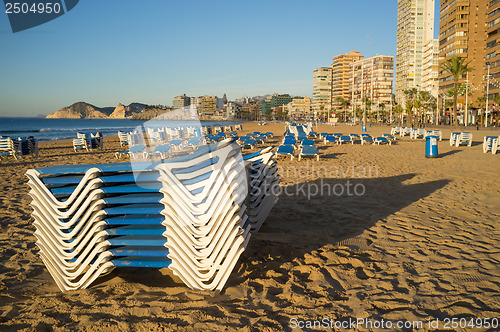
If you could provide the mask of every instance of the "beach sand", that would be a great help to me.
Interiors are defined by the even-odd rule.
[[[440,158],[426,159],[424,140],[399,139],[391,146],[318,144],[321,160],[279,159],[282,195],[258,234],[254,234],[221,293],[190,290],[168,270],[117,269],[93,283],[89,289],[61,293],[38,256],[30,212],[26,170],[54,165],[118,162],[113,153],[121,149],[116,136],[106,137],[103,152],[73,153],[70,140],[42,143],[39,159],[30,157],[17,161],[7,157],[0,163],[0,330],[85,330],[100,331],[203,330],[252,331],[291,330],[301,320],[331,319],[330,323],[362,318],[395,322],[404,320],[424,323],[422,330],[428,330],[428,321],[449,318],[500,318],[500,192],[498,184],[500,173],[500,155],[483,154],[481,143],[486,134],[500,135],[500,131],[470,128],[475,138],[472,147],[449,147],[450,129],[443,129],[443,141],[439,143]],[[285,125],[243,123],[244,131],[272,131],[277,135],[270,143],[278,145]],[[361,133],[361,127],[321,125],[317,132]],[[368,133],[375,135],[390,132],[390,126],[368,127]]]

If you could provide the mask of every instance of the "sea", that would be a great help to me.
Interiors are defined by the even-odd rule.
[[[9,136],[13,138],[31,136],[41,141],[58,140],[62,139],[75,138],[77,132],[87,134],[101,132],[104,136],[111,135],[116,135],[118,131],[131,131],[144,124],[146,120],[112,119],[54,119],[38,118],[16,117],[0,117],[0,136]],[[190,125],[195,126],[214,126],[233,125],[241,122],[222,121],[180,122],[167,121],[168,123],[162,121],[155,124],[158,126],[169,126],[173,127]],[[152,124],[149,121],[148,125]]]

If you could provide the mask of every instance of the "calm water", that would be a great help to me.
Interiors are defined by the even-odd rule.
[[[116,135],[118,130],[123,131],[130,131],[141,125],[147,121],[141,120],[113,119],[56,119],[34,118],[12,118],[0,117],[0,136],[9,136],[14,137],[33,136],[40,140],[54,140],[72,138],[76,138],[76,133],[79,132],[88,134],[90,133],[101,132],[105,135]],[[239,122],[225,122],[210,121],[201,123],[205,126],[231,125]],[[183,124],[181,123],[176,123],[175,126]]]

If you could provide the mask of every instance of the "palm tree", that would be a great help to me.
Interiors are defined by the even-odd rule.
[[[407,98],[405,106],[406,114],[406,118],[405,120],[406,126],[409,126],[410,118],[410,113],[411,113],[413,108],[413,104],[412,100],[408,99]]]
[[[457,128],[458,124],[456,117],[457,107],[458,84],[458,80],[462,78],[464,74],[473,70],[474,69],[468,67],[471,61],[465,62],[466,59],[457,55],[455,55],[449,59],[441,65],[442,69],[443,69],[447,72],[453,76],[454,83],[453,106],[453,120]]]
[[[367,125],[366,124],[366,111],[371,109],[372,102],[371,101],[368,97],[364,97],[362,100],[363,104],[364,102],[363,120],[363,124]]]
[[[417,102],[419,93],[418,89],[414,87],[410,89],[404,90],[404,92],[406,96],[406,106],[407,114],[406,123],[408,126],[409,122],[409,116],[411,112],[411,114],[412,120],[414,115],[415,109],[419,103]]]
[[[402,114],[404,110],[403,109],[401,105],[397,104],[394,108],[393,110],[397,115],[398,113],[398,125],[402,126]]]
[[[335,100],[342,105],[342,107],[344,111],[344,121],[347,121],[347,107],[349,104],[349,100],[345,99],[342,97],[336,97]]]
[[[381,109],[383,113],[386,105],[384,103],[380,103],[378,104],[377,115],[377,124],[379,121],[379,109]]]

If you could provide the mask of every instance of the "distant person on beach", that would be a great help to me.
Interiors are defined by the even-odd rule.
[[[480,121],[476,120],[476,130],[479,130],[479,122]]]

